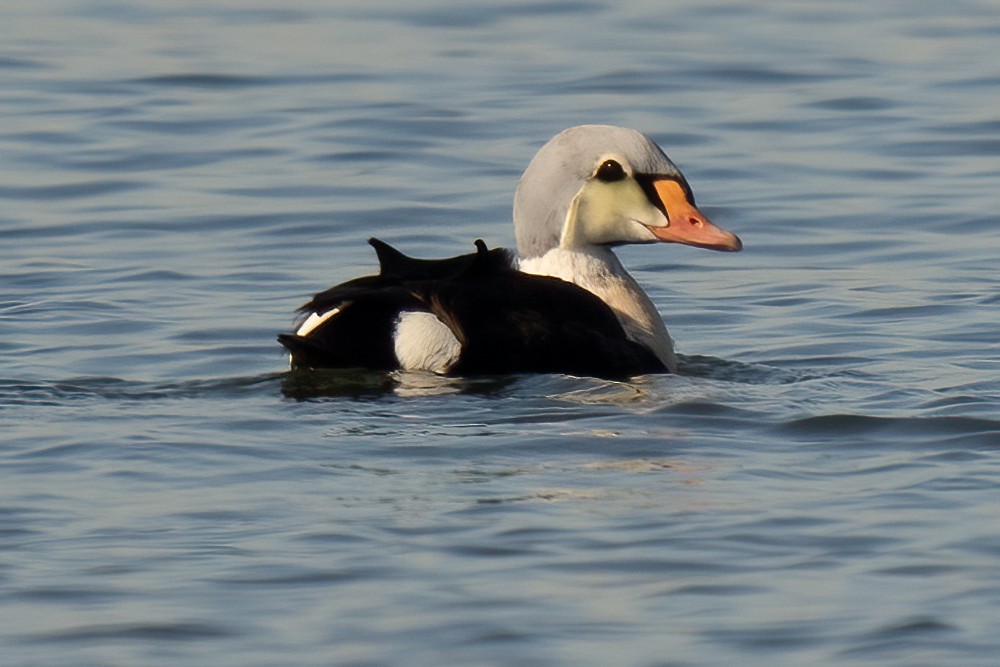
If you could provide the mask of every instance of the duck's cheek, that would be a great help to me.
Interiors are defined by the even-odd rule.
[[[569,209],[561,244],[563,248],[582,247],[589,245],[616,245],[632,243],[649,243],[659,240],[650,232],[656,226],[666,224],[666,219],[661,211],[652,204],[642,189],[632,178],[612,183],[588,182],[575,197]]]

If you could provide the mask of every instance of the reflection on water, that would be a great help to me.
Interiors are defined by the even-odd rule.
[[[296,0],[273,8],[219,1],[210,4],[44,0],[6,8],[0,26],[0,415],[3,428],[0,536],[4,659],[12,664],[678,664],[992,664],[1000,644],[983,621],[998,613],[995,514],[1000,444],[996,256],[997,13],[976,2],[556,2],[479,5],[393,0],[362,6]],[[728,257],[672,246],[622,248],[619,255],[657,303],[682,354],[680,373],[618,382],[560,376],[447,378],[418,374],[292,373],[273,335],[289,328],[295,307],[316,290],[377,268],[364,239],[377,235],[416,256],[455,256],[482,237],[490,247],[512,245],[511,200],[519,174],[542,142],[565,127],[595,121],[638,127],[654,136],[685,171],[706,214],[742,236],[747,252]]]

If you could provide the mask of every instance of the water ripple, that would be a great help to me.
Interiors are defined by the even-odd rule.
[[[237,636],[242,633],[226,626],[207,622],[145,623],[134,623],[105,624],[76,627],[47,633],[35,634],[26,640],[36,642],[83,642],[125,640],[152,641],[192,641],[207,640]]]
[[[146,188],[149,184],[133,181],[111,180],[94,180],[92,181],[41,186],[0,186],[0,197],[11,199],[19,199],[45,201],[56,200],[69,200],[85,198],[97,198],[111,194]]]

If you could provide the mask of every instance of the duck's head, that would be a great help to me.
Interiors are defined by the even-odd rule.
[[[589,246],[612,246],[629,243],[673,242],[717,250],[738,251],[743,245],[737,236],[714,225],[695,205],[693,195],[684,176],[657,144],[644,134],[632,129],[603,125],[584,125],[568,129],[555,136],[539,150],[520,179],[514,201],[514,222],[518,251],[522,258],[540,257],[553,248],[583,249]]]

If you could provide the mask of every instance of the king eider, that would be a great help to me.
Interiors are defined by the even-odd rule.
[[[412,259],[375,238],[370,240],[379,260],[380,274],[353,279],[320,293],[302,307],[295,332],[277,338],[290,353],[292,369],[347,368],[428,371],[441,374],[559,373],[614,378],[675,371],[677,362],[669,334],[653,303],[612,251],[620,244],[670,242],[723,251],[740,251],[740,238],[716,226],[695,207],[693,194],[684,176],[656,143],[639,131],[615,126],[585,125],[564,130],[541,148],[522,175],[515,194],[513,217],[518,254],[477,243],[475,253],[439,260]]]

